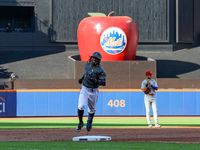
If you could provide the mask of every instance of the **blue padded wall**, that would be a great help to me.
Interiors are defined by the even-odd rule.
[[[16,99],[17,103],[16,104],[17,116],[77,116],[77,107],[78,103],[79,91],[71,89],[73,90],[52,90],[48,91],[28,90],[23,91],[18,89]],[[144,93],[139,90],[104,90],[100,90],[98,99],[96,107],[96,116],[145,116]],[[200,115],[200,90],[161,90],[156,92],[157,103],[158,111],[158,116],[195,116]],[[88,116],[88,108],[86,105],[84,116]],[[151,115],[153,114],[151,108]]]

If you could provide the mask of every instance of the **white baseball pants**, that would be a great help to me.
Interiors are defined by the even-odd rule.
[[[99,88],[91,89],[86,87],[82,85],[82,86],[79,97],[78,104],[78,109],[80,110],[84,110],[87,103],[88,101],[88,112],[92,114],[93,113],[95,113],[95,108],[98,97],[99,90],[97,89]]]
[[[147,94],[146,96],[145,94],[144,101],[146,109],[146,117],[148,124],[151,124],[150,107],[152,105],[153,114],[155,123],[158,123],[157,107],[157,104],[155,94],[152,96],[151,96]]]

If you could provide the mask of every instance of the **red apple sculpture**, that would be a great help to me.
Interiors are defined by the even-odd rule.
[[[138,42],[138,29],[136,24],[130,17],[124,16],[111,16],[109,15],[114,14],[114,12],[112,12],[107,16],[103,15],[97,16],[93,16],[85,18],[81,21],[78,27],[78,31],[77,35],[78,39],[78,44],[80,55],[81,60],[84,61],[88,61],[93,52],[97,51],[101,53],[102,55],[102,61],[116,61],[131,60],[135,60]]]

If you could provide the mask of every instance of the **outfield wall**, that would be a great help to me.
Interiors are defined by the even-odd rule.
[[[69,90],[0,90],[0,116],[5,117],[42,116],[77,116],[77,106],[78,102],[79,90],[75,89]],[[139,89],[110,90],[103,89],[105,90],[100,89],[98,101],[96,107],[96,116],[145,116],[144,93]],[[200,116],[200,90],[191,89],[181,89],[179,90],[161,90],[157,91],[156,95],[158,108],[158,115],[163,116]],[[84,115],[87,115],[87,108],[86,106]],[[152,115],[152,109],[151,112]]]

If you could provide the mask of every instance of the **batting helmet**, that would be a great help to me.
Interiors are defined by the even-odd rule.
[[[94,57],[99,59],[100,60],[101,60],[101,56],[102,58],[101,53],[97,52],[94,52],[91,57]]]
[[[152,75],[154,74],[150,71],[148,71],[147,70],[146,75]]]

